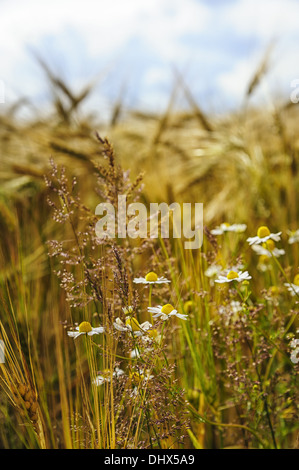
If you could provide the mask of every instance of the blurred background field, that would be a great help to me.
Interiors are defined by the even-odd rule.
[[[127,104],[125,87],[116,84],[114,95],[107,94],[108,109],[96,112],[84,104],[97,96],[97,77],[77,86],[60,75],[47,57],[34,48],[30,58],[43,78],[43,86],[50,98],[46,106],[33,96],[10,98],[0,110],[0,306],[1,336],[7,347],[7,360],[1,376],[0,415],[0,448],[27,447],[31,448],[148,447],[214,448],[221,447],[297,447],[298,441],[297,368],[289,361],[290,351],[289,342],[295,337],[298,302],[283,286],[298,274],[299,243],[288,244],[290,233],[299,229],[298,199],[299,169],[298,105],[291,102],[289,96],[271,96],[270,105],[256,98],[271,72],[270,61],[272,48],[260,49],[260,60],[252,64],[239,105],[216,112],[201,103],[200,95],[190,85],[181,66],[170,66],[171,84],[163,95],[163,106],[150,109]],[[136,244],[116,243],[128,272],[130,299],[140,305],[140,320],[146,320],[147,299],[134,297],[132,278],[154,270],[172,279],[172,287],[168,293],[162,290],[159,301],[166,304],[169,297],[178,309],[190,315],[190,327],[179,327],[179,322],[169,330],[166,352],[170,364],[176,368],[168,372],[183,394],[178,398],[170,387],[168,402],[174,397],[175,409],[166,424],[154,420],[157,403],[136,415],[134,410],[121,418],[117,406],[123,401],[116,392],[114,405],[110,385],[102,392],[88,392],[91,353],[80,349],[84,362],[80,370],[78,355],[65,331],[82,317],[91,321],[95,310],[101,323],[110,328],[109,304],[116,318],[125,306],[117,286],[112,296],[108,282],[116,283],[111,253],[107,247],[107,269],[103,286],[105,301],[72,309],[53,271],[58,269],[56,261],[49,257],[48,240],[72,240],[74,235],[69,228],[54,222],[48,200],[50,193],[43,177],[51,171],[50,159],[65,169],[69,180],[75,177],[82,202],[93,213],[100,200],[96,192],[97,178],[94,164],[103,165],[103,148],[95,133],[113,143],[117,162],[133,181],[143,173],[140,201],[148,205],[152,202],[204,202],[204,225],[208,230],[202,250],[191,254],[175,241],[165,245],[157,241],[135,256]],[[226,343],[218,329],[223,327],[219,308],[228,305],[234,298],[231,293],[217,289],[204,274],[209,265],[220,264],[225,269],[241,261],[253,277],[251,298],[242,300],[244,311],[253,313],[253,324],[246,323],[244,340],[249,342],[235,365],[232,349],[227,353],[241,380],[221,376],[226,368],[220,347]],[[271,268],[265,272],[259,269],[257,256],[246,243],[247,237],[256,235],[258,227],[267,225],[273,233],[282,232],[281,246],[287,251],[279,267],[270,259]],[[222,223],[242,223],[248,225],[243,239],[232,233],[232,239],[212,237],[210,231]],[[26,394],[32,394],[29,411],[20,414],[20,397],[13,388],[25,383]],[[118,351],[122,344],[113,339],[97,343],[106,351]],[[118,420],[127,425],[132,415],[136,422],[126,437]],[[237,380],[239,388],[230,394],[226,388],[231,380]],[[105,364],[105,354],[95,369],[113,368],[115,363]],[[98,406],[104,407],[107,400],[108,404],[104,415],[98,416]],[[94,256],[87,245],[86,258]],[[231,334],[235,342],[232,323],[228,323]],[[242,334],[238,323],[234,334]],[[254,355],[261,354],[261,363]],[[152,413],[148,421],[143,416]]]

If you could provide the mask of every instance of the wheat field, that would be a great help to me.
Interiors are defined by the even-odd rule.
[[[124,110],[121,101],[115,106],[108,124],[80,112],[80,107],[90,89],[77,96],[59,79],[48,76],[56,92],[52,115],[20,122],[14,113],[27,103],[17,103],[0,118],[0,336],[6,359],[0,363],[0,448],[59,449],[281,449],[298,447],[298,365],[299,227],[298,206],[299,172],[298,108],[294,105],[273,105],[272,109],[253,108],[249,102],[259,78],[253,81],[242,109],[220,116],[205,115],[184,83],[178,82],[189,103],[187,111],[176,111],[172,96],[165,114],[159,115]],[[149,203],[203,203],[204,223],[203,245],[197,250],[185,249],[182,238],[131,238],[97,239],[95,232],[97,203],[108,202],[117,207],[118,195],[127,195],[127,201]],[[67,104],[58,97],[63,94]]]

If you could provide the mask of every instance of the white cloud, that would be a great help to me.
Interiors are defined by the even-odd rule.
[[[63,35],[68,27],[75,30],[84,40],[91,55],[115,53],[126,41],[133,37],[144,39],[149,45],[168,57],[175,54],[175,45],[180,46],[180,36],[185,33],[199,32],[203,30],[209,10],[205,7],[193,0],[135,0],[107,0],[53,0],[49,2],[42,2],[38,0],[13,0],[2,4],[1,18],[0,41],[2,51],[9,50],[18,54],[25,44],[37,45],[41,38],[47,35]]]
[[[273,38],[281,37],[283,35],[292,33],[297,31],[298,27],[299,3],[295,0],[239,0],[228,7],[224,9],[224,22],[242,36],[247,35],[253,35],[267,41]]]
[[[193,0],[55,0],[49,2],[36,0],[1,0],[0,5],[0,55],[1,59],[0,78],[5,82],[8,96],[25,94],[34,97],[45,92],[47,85],[42,81],[43,76],[28,53],[28,45],[40,53],[60,73],[67,69],[73,85],[89,81],[94,73],[110,66],[109,87],[118,87],[126,75],[135,90],[135,96],[139,87],[143,94],[140,98],[142,103],[163,102],[162,95],[167,93],[167,83],[169,83],[169,94],[173,81],[171,77],[171,65],[176,64],[182,70],[189,70],[194,81],[188,84],[202,94],[208,89],[215,89],[215,96],[223,94],[226,100],[241,101],[249,80],[256,68],[266,45],[273,39],[278,38],[277,55],[269,82],[272,87],[287,89],[289,81],[297,75],[298,54],[295,45],[299,40],[298,20],[299,14],[299,2],[292,0],[237,0],[233,2],[217,2],[217,6],[212,2]],[[151,96],[145,95],[149,89]]]
[[[222,19],[227,28],[242,40],[252,38],[255,45],[251,52],[239,57],[228,70],[220,71],[216,81],[219,87],[220,94],[228,96],[237,103],[241,103],[251,79],[262,60],[268,46],[273,42],[273,48],[270,54],[269,68],[268,72],[262,80],[256,93],[258,101],[264,99],[269,102],[279,96],[283,95],[288,98],[291,80],[299,75],[299,50],[297,46],[299,39],[298,21],[299,13],[299,3],[292,0],[240,0],[223,9]]]

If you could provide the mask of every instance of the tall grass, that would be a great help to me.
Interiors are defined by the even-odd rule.
[[[298,143],[295,137],[297,114],[296,108],[278,108],[271,112],[250,109],[218,119],[205,116],[178,75],[178,81],[193,108],[190,113],[174,113],[173,108],[174,93],[166,113],[163,117],[138,114],[114,118],[110,128],[80,119],[75,114],[81,101],[60,82],[55,86],[69,98],[69,106],[62,109],[62,101],[55,101],[60,110],[55,118],[22,125],[11,116],[1,116],[0,222],[1,226],[0,273],[1,294],[0,337],[5,343],[5,363],[0,364],[0,446],[4,448],[279,448],[298,446],[298,365],[291,361],[292,342],[296,337],[298,296],[284,284],[293,283],[298,271],[298,243],[288,244],[290,232],[298,229]],[[198,250],[186,250],[180,238],[98,240],[95,235],[95,206],[102,201],[110,202],[117,208],[118,194],[127,194],[128,201],[157,202],[204,202],[204,245]],[[267,225],[272,233],[282,231],[282,240],[275,245],[286,253],[276,259],[273,251],[261,257],[248,245],[247,238],[256,235],[258,227]],[[166,321],[153,318],[147,307],[170,304],[180,313],[188,316],[188,321],[172,316]],[[217,284],[218,276],[235,269],[248,270],[252,278],[249,282]],[[67,334],[84,322],[105,329],[104,333],[92,336],[82,335],[75,339]],[[171,283],[159,285],[134,284],[134,279],[150,272],[166,277]],[[224,223],[246,223],[246,232],[214,235],[212,229]],[[94,127],[109,134],[115,145],[116,152],[109,140],[92,136]],[[114,325],[123,325],[123,332]]]

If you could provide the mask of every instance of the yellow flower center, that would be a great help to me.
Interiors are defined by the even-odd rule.
[[[294,279],[294,284],[297,286],[299,286],[299,274],[297,274]]]
[[[171,304],[167,304],[163,306],[161,310],[163,314],[166,314],[167,315],[171,313],[174,309],[174,308]]]
[[[148,330],[148,334],[151,338],[155,339],[158,335],[158,331],[155,329],[150,329],[152,330]]]
[[[137,373],[139,372],[130,372],[129,376],[132,382],[136,385],[137,385],[144,379],[144,375],[142,374]]]
[[[279,293],[279,288],[276,286],[271,286],[270,289],[271,294],[274,295],[278,295]]]
[[[184,304],[184,309],[187,314],[191,312],[193,307],[193,301],[189,300],[191,301],[186,301]]]
[[[224,225],[222,226],[229,227],[230,227],[230,224],[226,222],[222,224]]]
[[[79,326],[79,332],[82,333],[87,333],[92,331],[92,328],[90,323],[86,321],[83,321]]]
[[[146,281],[151,282],[155,282],[159,279],[158,278],[157,274],[153,272],[149,272],[146,276],[146,278],[145,276]]]
[[[259,238],[263,238],[268,236],[270,235],[270,231],[268,227],[266,226],[262,226],[258,228],[257,235]]]
[[[272,240],[271,239],[267,240],[262,246],[264,246],[262,247],[270,251],[273,251],[275,247],[275,242]]]
[[[131,317],[126,320],[126,325],[131,327],[132,331],[139,331],[141,328],[139,323],[137,319]]]
[[[269,261],[269,256],[265,255],[261,255],[259,258],[259,264],[267,264]]]
[[[133,307],[131,306],[127,306],[129,307],[125,307],[123,308],[123,312],[126,314],[132,314],[133,312]]]
[[[234,271],[230,271],[227,276],[227,279],[235,279],[239,277],[238,273]]]
[[[110,369],[103,369],[101,372],[102,377],[107,378],[111,376],[111,372]]]

